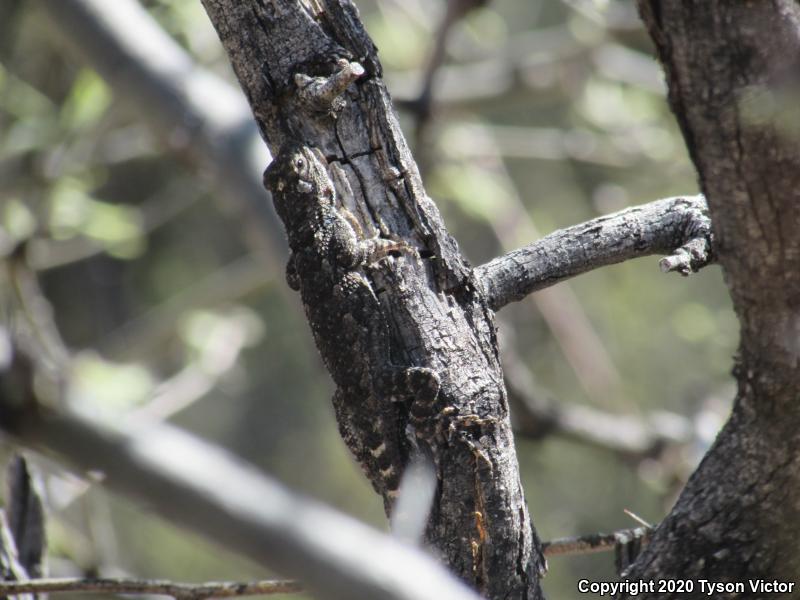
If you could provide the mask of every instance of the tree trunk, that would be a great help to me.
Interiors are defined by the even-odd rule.
[[[375,49],[358,18],[357,9],[347,0],[310,1],[284,0],[202,0],[227,51],[262,132],[274,154],[291,141],[318,149],[331,165],[337,165],[336,194],[358,221],[357,228],[416,247],[422,260],[389,260],[361,273],[381,302],[376,319],[385,321],[391,336],[392,363],[435,371],[442,385],[428,420],[438,433],[427,438],[437,469],[438,487],[426,533],[427,543],[461,577],[489,598],[541,598],[539,579],[545,564],[524,500],[510,426],[506,393],[498,353],[494,316],[471,269],[448,234],[433,202],[427,197],[392,108]],[[391,438],[405,439],[410,415],[396,410]],[[345,78],[346,91],[340,98],[314,90],[314,84],[336,89],[337,76]],[[329,332],[317,333],[317,344],[323,349],[342,345]],[[366,404],[348,410],[370,410]],[[356,80],[359,65],[366,71]],[[340,358],[359,362],[358,356]]]
[[[797,403],[800,393],[800,167],[798,81],[800,49],[800,5],[790,0],[743,2],[700,0],[640,0],[639,6],[666,72],[670,104],[679,122],[710,210],[718,254],[741,326],[741,339],[734,370],[739,389],[730,419],[686,487],[670,515],[658,529],[649,547],[626,575],[631,579],[693,579],[698,593],[700,582],[743,582],[745,587],[726,596],[719,587],[714,597],[760,598],[769,595],[769,589],[751,589],[748,578],[794,582],[800,577],[800,554],[796,551],[800,506],[800,416]],[[635,598],[687,597],[656,592]]]

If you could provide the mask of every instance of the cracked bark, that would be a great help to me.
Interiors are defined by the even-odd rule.
[[[372,282],[390,316],[398,363],[433,368],[441,377],[440,407],[453,407],[459,415],[475,415],[492,421],[492,427],[466,431],[436,448],[439,487],[426,533],[427,542],[455,573],[489,598],[541,598],[539,579],[543,566],[540,544],[531,525],[520,484],[497,345],[493,314],[469,267],[446,230],[437,209],[426,194],[392,108],[374,46],[363,29],[354,6],[346,0],[302,3],[286,0],[240,2],[236,0],[202,0],[225,47],[260,128],[274,153],[285,140],[297,139],[320,149],[330,163],[341,166],[337,183],[339,194],[366,231],[401,237],[417,247],[425,261],[408,261],[375,275]],[[335,71],[338,58],[360,63],[367,72],[347,89],[344,106],[335,115],[320,110],[298,93],[296,84],[309,81],[295,75],[326,76]]]
[[[555,232],[522,248],[512,251],[476,268],[476,275],[493,309],[497,310],[532,293],[596,268],[654,254],[668,254],[661,262],[662,271],[681,271],[684,275],[697,270],[713,261],[712,236],[705,200],[702,196],[669,198],[630,208]]]
[[[626,575],[632,579],[707,579],[713,581],[744,581],[750,578],[797,582],[800,577],[800,555],[794,551],[800,520],[800,416],[796,407],[800,391],[800,195],[800,151],[797,142],[797,100],[800,47],[800,4],[787,0],[751,2],[640,0],[639,7],[666,73],[670,104],[680,125],[710,209],[718,255],[741,327],[741,340],[733,371],[739,385],[732,415],[667,518],[661,524],[645,552]],[[757,598],[766,594],[747,589],[733,598]],[[644,594],[636,598],[674,597],[662,594]]]

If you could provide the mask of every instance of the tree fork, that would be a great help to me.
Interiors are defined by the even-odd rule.
[[[716,249],[740,324],[740,344],[734,370],[739,389],[730,418],[668,516],[657,529],[647,549],[626,575],[631,579],[667,580],[674,578],[720,582],[745,582],[744,598],[763,598],[765,593],[747,586],[747,580],[796,581],[800,575],[800,555],[795,551],[800,513],[797,494],[800,487],[800,424],[797,407],[800,385],[797,366],[800,359],[798,303],[800,296],[800,153],[797,142],[797,58],[800,54],[800,5],[790,0],[741,2],[665,0],[638,0],[639,7],[666,74],[671,108],[679,122],[710,210]],[[636,598],[665,598],[664,594],[639,594]],[[786,128],[791,114],[796,128]]]
[[[437,209],[425,193],[416,166],[403,137],[383,81],[375,47],[364,30],[354,5],[346,0],[302,3],[296,0],[202,0],[225,47],[260,129],[274,154],[286,140],[298,140],[318,148],[339,174],[336,188],[365,231],[398,237],[417,248],[424,261],[402,261],[371,276],[391,321],[397,357],[406,364],[434,369],[442,380],[438,406],[462,417],[473,417],[492,425],[470,426],[440,442],[436,449],[439,488],[426,532],[426,541],[454,572],[490,598],[542,598],[538,580],[545,569],[541,546],[529,519],[521,487],[495,333],[494,316],[467,263],[446,230]],[[330,101],[331,90],[339,90],[343,81],[350,84],[343,95]],[[361,75],[352,83],[351,75]]]

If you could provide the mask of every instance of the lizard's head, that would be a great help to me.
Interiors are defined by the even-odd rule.
[[[318,149],[295,143],[284,145],[264,174],[264,184],[271,191],[276,210],[286,226],[291,228],[299,220],[305,220],[310,210],[321,202],[332,202],[334,198],[334,189],[327,171],[327,161]]]

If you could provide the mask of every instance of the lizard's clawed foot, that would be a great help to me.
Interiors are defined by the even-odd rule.
[[[431,369],[422,367],[412,367],[405,370],[405,375],[408,389],[415,399],[415,403],[420,403],[431,404],[436,400],[441,386],[441,382],[438,374]]]
[[[409,254],[415,257],[419,257],[418,250],[404,241],[399,239],[387,239],[378,236],[365,240],[361,244],[365,258],[364,262],[369,265],[374,263],[394,252]]]

